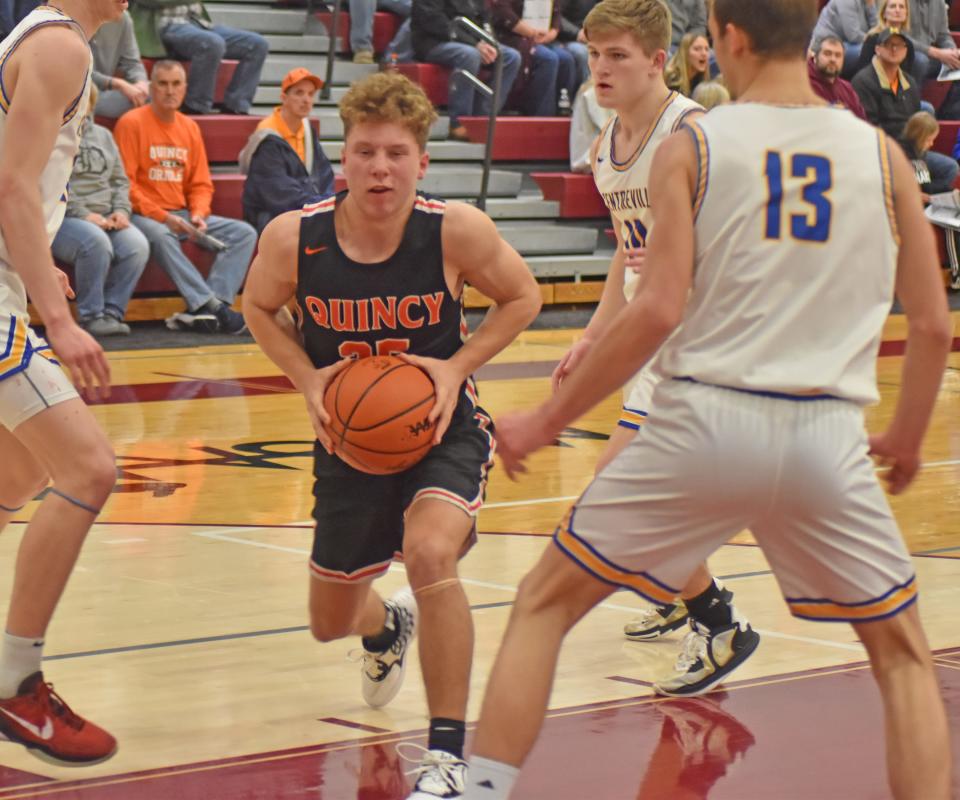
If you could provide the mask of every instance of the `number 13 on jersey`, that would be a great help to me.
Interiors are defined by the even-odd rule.
[[[823,243],[829,239],[832,216],[832,204],[827,194],[832,187],[832,167],[829,159],[818,155],[798,153],[785,158],[779,151],[768,151],[766,155],[765,173],[768,191],[765,221],[765,239],[781,240],[782,219],[785,202],[785,188],[784,161],[789,161],[789,177],[804,182],[800,191],[800,201],[790,210],[790,235],[796,241]],[[791,192],[786,198],[789,203],[793,196]]]

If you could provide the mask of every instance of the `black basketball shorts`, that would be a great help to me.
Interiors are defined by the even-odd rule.
[[[475,519],[484,499],[487,478],[495,449],[494,426],[488,414],[463,395],[440,445],[431,449],[424,459],[409,469],[393,475],[372,475],[354,469],[335,455],[330,455],[316,442],[314,450],[314,508],[315,532],[310,566],[313,577],[321,580],[351,583],[369,581],[383,574],[394,559],[402,554],[405,513],[416,500],[428,497],[450,502]]]

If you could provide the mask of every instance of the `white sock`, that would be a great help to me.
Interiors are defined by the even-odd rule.
[[[478,756],[472,756],[469,760],[468,764],[466,788],[462,800],[508,800],[510,794],[519,772],[519,768]]]
[[[15,696],[24,679],[41,670],[41,664],[44,642],[42,638],[26,637],[15,636],[4,632],[2,639],[2,653],[0,653],[0,698],[9,698]]]

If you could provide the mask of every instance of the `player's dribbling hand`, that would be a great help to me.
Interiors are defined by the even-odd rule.
[[[104,399],[110,395],[110,368],[101,345],[88,333],[81,328],[70,318],[60,323],[46,326],[46,336],[57,358],[68,371],[72,381],[79,392],[91,400]]]
[[[888,491],[894,495],[902,493],[914,479],[921,466],[921,461],[918,449],[914,448],[905,448],[899,445],[888,432],[869,436],[870,455],[874,456],[881,466],[888,468],[881,478],[887,485]]]
[[[558,391],[563,380],[571,374],[589,349],[592,343],[589,339],[583,338],[573,344],[557,365],[552,374],[552,387],[554,394]]]
[[[544,417],[539,409],[534,411],[508,413],[496,420],[497,453],[509,478],[516,481],[519,474],[527,472],[524,461],[530,454],[554,441],[556,435],[547,429],[543,422]]]
[[[308,380],[308,384],[302,387],[310,420],[317,438],[328,454],[334,454],[333,439],[327,426],[332,422],[324,404],[324,395],[327,387],[340,371],[353,362],[353,359],[348,357],[328,366],[314,371]]]
[[[397,357],[424,370],[433,382],[436,396],[434,407],[428,416],[428,421],[435,426],[434,445],[439,444],[449,425],[458,402],[461,387],[466,377],[450,361],[412,355],[407,353],[396,353]]]

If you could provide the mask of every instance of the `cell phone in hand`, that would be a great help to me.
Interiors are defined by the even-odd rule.
[[[198,244],[208,249],[218,252],[222,252],[228,249],[228,245],[210,234],[203,231],[185,219],[184,221],[189,230],[189,237]]]

